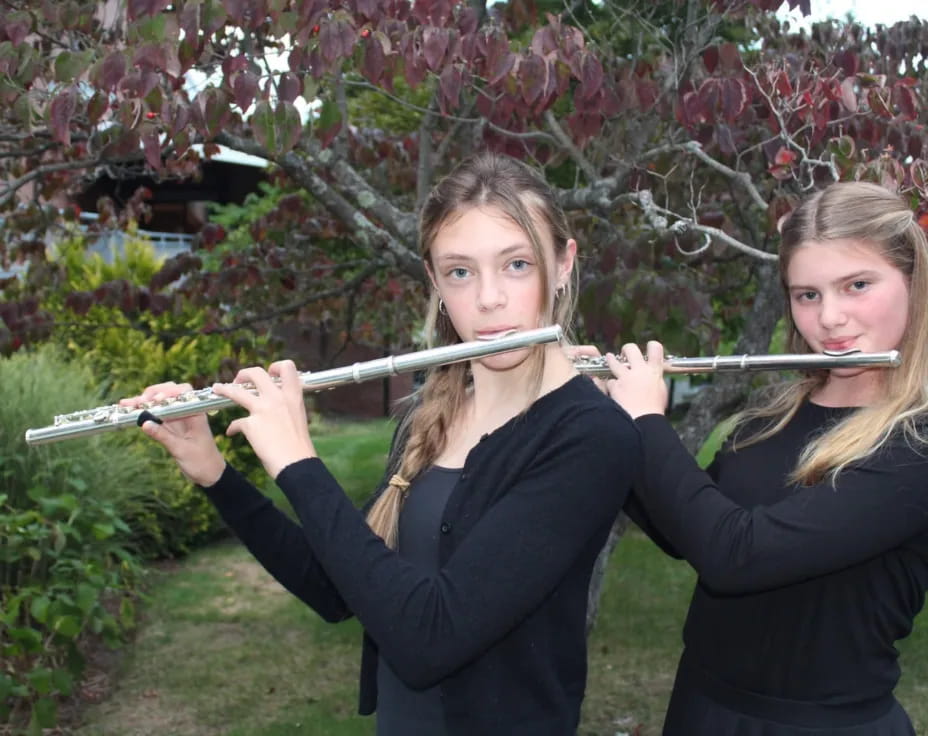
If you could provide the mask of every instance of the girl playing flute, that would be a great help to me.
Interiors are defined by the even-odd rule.
[[[740,415],[731,437],[706,472],[701,471],[663,415],[667,394],[661,371],[663,346],[649,342],[647,362],[634,344],[622,347],[627,364],[608,358],[616,379],[608,381],[608,393],[634,417],[642,436],[645,464],[629,508],[647,530],[650,524],[700,573],[684,629],[684,647],[664,727],[665,736],[912,736],[916,731],[892,692],[901,674],[894,643],[909,634],[928,587],[928,263],[926,237],[908,206],[897,196],[871,183],[839,183],[813,195],[792,213],[781,230],[780,274],[787,301],[786,326],[790,352],[858,349],[865,351],[901,350],[904,363],[898,369],[844,368],[813,372],[781,386],[773,396]]]
[[[143,430],[167,449],[187,476],[201,486],[254,556],[287,588],[330,622],[357,616],[365,630],[360,681],[360,713],[376,713],[379,736],[438,735],[560,736],[576,732],[586,677],[585,619],[588,585],[594,561],[627,494],[640,457],[636,428],[625,412],[576,371],[558,345],[524,349],[432,370],[397,433],[382,487],[364,512],[356,510],[314,451],[295,367],[289,360],[239,372],[235,383],[253,382],[258,397],[233,384],[212,387],[249,411],[229,425],[227,434],[242,433],[296,510],[300,523],[293,523],[221,458],[204,416],[144,425]],[[492,338],[501,333],[569,322],[574,303],[576,245],[548,186],[526,166],[504,156],[481,154],[463,163],[432,190],[420,218],[420,249],[433,288],[425,325],[441,344]],[[176,395],[189,387],[160,383],[126,404]]]

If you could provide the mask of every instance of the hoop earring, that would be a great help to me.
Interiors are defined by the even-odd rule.
[[[442,298],[439,298],[439,303],[438,312],[443,315],[447,316],[447,311],[444,302]]]
[[[556,287],[555,294],[555,300],[563,297],[566,291],[566,285],[562,283]]]

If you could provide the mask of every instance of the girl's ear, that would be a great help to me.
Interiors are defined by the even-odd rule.
[[[433,270],[428,260],[424,260],[424,265],[429,279],[432,285],[433,289],[437,292],[438,288]]]
[[[565,249],[563,253],[558,259],[557,267],[558,269],[558,284],[565,284],[568,282],[573,269],[575,259],[577,250],[577,242],[572,238],[567,241]]]

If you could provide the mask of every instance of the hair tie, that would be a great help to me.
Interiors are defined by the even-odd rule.
[[[394,474],[390,480],[389,485],[395,487],[405,496],[408,490],[410,483],[398,474]]]

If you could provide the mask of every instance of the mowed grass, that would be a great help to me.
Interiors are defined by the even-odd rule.
[[[336,625],[327,624],[273,581],[236,542],[228,541],[197,552],[184,561],[157,570],[140,629],[115,672],[107,699],[87,709],[76,736],[281,736],[295,734],[327,736],[373,736],[374,720],[356,715],[361,630],[355,620]],[[650,736],[659,734],[681,645],[680,633],[695,576],[687,564],[668,558],[634,528],[623,538],[609,565],[598,622],[590,640],[589,684],[580,736],[610,736],[624,732]],[[357,503],[367,497],[381,477],[393,424],[385,422],[313,424],[317,450]],[[922,615],[914,634],[901,644],[904,676],[898,694],[915,721],[917,733],[928,733],[928,614]],[[285,509],[284,497],[271,483],[266,491]]]

